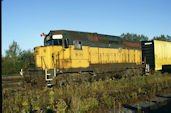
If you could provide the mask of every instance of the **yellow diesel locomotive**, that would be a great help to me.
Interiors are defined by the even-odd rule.
[[[45,74],[46,80],[51,80],[52,77],[47,77],[50,76],[56,76],[58,72],[59,73],[70,72],[75,72],[92,71],[96,73],[112,72],[116,72],[130,68],[136,68],[142,65],[142,58],[141,43],[139,42],[135,42],[121,39],[121,37],[102,34],[95,33],[83,32],[64,30],[57,30],[55,31],[50,31],[44,38],[44,46],[35,47],[34,49],[35,63],[36,67],[38,67],[44,70],[45,70]]]

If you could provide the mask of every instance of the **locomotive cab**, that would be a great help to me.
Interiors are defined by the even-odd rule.
[[[64,60],[64,59],[69,57],[69,55],[67,51],[68,51],[69,45],[69,40],[62,35],[64,34],[57,34],[51,35],[53,34],[49,34],[45,36],[44,41],[44,46],[35,47],[34,50],[35,59],[36,63],[36,66],[42,68],[43,70],[48,69],[55,69],[63,67],[63,62],[61,63],[60,61]]]
[[[63,35],[62,34],[59,34],[55,35],[47,35],[44,40],[44,46],[63,46],[65,48],[69,48],[69,40],[67,38],[63,38]]]

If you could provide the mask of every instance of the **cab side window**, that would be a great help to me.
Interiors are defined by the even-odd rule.
[[[60,39],[56,40],[54,40],[54,45],[62,45],[62,40]]]
[[[75,50],[76,49],[77,49],[81,50],[82,48],[82,46],[81,41],[75,40],[73,42]]]
[[[65,38],[64,43],[65,48],[69,48],[69,41],[70,40],[66,39]]]

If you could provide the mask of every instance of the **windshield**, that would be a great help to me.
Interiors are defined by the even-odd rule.
[[[52,45],[62,45],[62,39],[58,39],[56,40],[50,40],[44,43],[45,46]]]

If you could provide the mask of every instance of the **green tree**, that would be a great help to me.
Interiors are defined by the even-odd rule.
[[[166,38],[167,41],[171,42],[171,36],[167,35]]]
[[[2,74],[5,75],[15,74],[19,74],[20,70],[20,69],[24,69],[27,68],[30,62],[33,58],[33,52],[30,51],[32,50],[24,50],[22,51],[17,43],[18,42],[13,41],[11,45],[10,45],[8,50],[5,51],[6,55],[5,53],[5,57],[0,58],[2,59]]]
[[[19,61],[20,63],[19,59],[18,59],[21,53],[21,50],[18,44],[16,43],[18,42],[13,41],[11,45],[9,45],[9,49],[5,51],[5,58],[4,58],[2,63],[4,68],[3,69],[2,71],[7,74],[7,73],[10,74],[14,74],[19,73],[20,69],[19,70],[20,66],[19,68]]]
[[[153,40],[157,40],[166,41],[167,40],[165,36],[166,35],[160,35],[162,36],[157,36],[153,37]]]
[[[2,75],[7,75],[16,73],[15,72],[15,66],[11,58],[3,57],[1,58],[2,62],[1,60],[2,69],[1,67],[2,71]]]
[[[171,41],[171,36],[167,35],[168,36],[162,35],[161,36],[157,36],[153,37],[152,41],[153,40],[157,40],[166,41]]]
[[[20,60],[21,68],[26,69],[27,69],[30,63],[34,63],[34,55],[32,51],[30,50],[23,50],[21,53],[19,60]]]
[[[129,33],[123,34],[125,33],[121,34],[121,37],[126,40],[137,41],[147,41],[148,39],[148,37],[143,35],[139,35],[131,33]]]
[[[11,58],[13,58],[15,61],[17,57],[21,54],[21,50],[18,44],[16,43],[18,42],[13,41],[11,45],[10,45],[8,50],[5,51],[6,55],[6,57]]]

